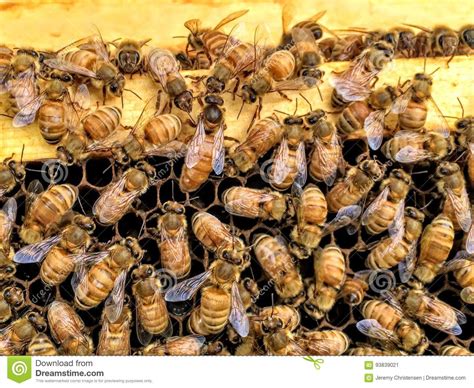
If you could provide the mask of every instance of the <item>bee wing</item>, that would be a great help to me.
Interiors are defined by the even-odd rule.
[[[338,166],[342,156],[342,151],[337,138],[337,135],[334,133],[331,139],[331,145],[333,150],[337,150],[338,154],[335,158],[331,153],[334,152],[329,150],[324,142],[320,138],[316,137],[314,141],[314,151],[319,155],[320,159],[320,163],[319,167],[321,170],[324,177],[324,181],[328,186],[332,186],[336,178]]]
[[[291,30],[292,37],[300,59],[304,56],[306,52],[311,51],[319,53],[319,47],[317,44],[313,34],[311,30],[307,28],[299,28],[293,27]]]
[[[191,299],[201,286],[204,284],[211,274],[211,271],[208,271],[185,280],[179,283],[167,291],[165,295],[165,300],[169,302],[178,302],[185,301]]]
[[[428,109],[428,115],[430,115],[429,122],[433,125],[431,130],[440,134],[445,138],[448,138],[450,135],[450,128],[448,123],[446,119],[442,113],[440,109],[432,97],[431,97],[426,100],[426,104]]]
[[[302,339],[297,342],[303,344],[305,349],[307,349],[304,353],[299,355],[308,356],[308,354],[315,355],[334,355],[334,349],[338,349],[341,345],[338,341],[328,338],[324,338],[316,339],[313,338],[309,339]]]
[[[13,258],[14,262],[22,264],[27,264],[40,262],[55,245],[60,241],[61,237],[60,235],[57,235],[33,244],[28,245],[22,248],[16,252]]]
[[[17,216],[17,201],[13,198],[9,198],[5,203],[2,208],[2,212],[6,215],[12,226],[15,221]]]
[[[471,266],[474,265],[474,256],[468,252],[466,251],[460,251],[458,252],[457,252],[454,258],[445,263],[443,272],[457,271]],[[468,262],[466,266],[466,261]]]
[[[238,216],[242,216],[242,211],[238,211],[237,209],[241,209],[245,212],[252,214],[252,213],[256,213],[256,207],[249,205],[253,203],[262,204],[271,201],[276,198],[273,194],[269,193],[261,193],[247,192],[243,198],[239,198],[232,201],[230,201],[225,204],[225,208],[228,213]]]
[[[221,174],[224,168],[225,159],[224,136],[224,129],[222,124],[214,138],[214,144],[212,150],[212,164],[214,172],[219,175]]]
[[[383,291],[380,293],[383,300],[387,303],[393,308],[402,316],[404,315],[402,307],[397,299],[393,293],[389,291]]]
[[[153,335],[145,330],[140,321],[139,306],[139,304],[142,302],[136,301],[136,322],[135,320],[136,326],[136,331],[137,337],[140,343],[144,346],[148,345],[152,339]]]
[[[38,196],[40,194],[44,191],[44,187],[42,183],[37,179],[29,183],[27,190],[28,194],[26,200],[26,213],[28,212],[31,206],[34,202]]]
[[[382,208],[387,200],[390,189],[387,185],[377,197],[367,208],[363,214],[361,219],[362,223],[362,225],[366,225],[368,222],[369,218],[373,213],[378,211],[381,207]]]
[[[399,241],[403,236],[405,232],[405,219],[404,215],[405,209],[405,200],[401,200],[398,205],[394,218],[388,228],[389,234],[392,238],[392,240],[398,240],[397,245]]]
[[[167,243],[171,249],[172,254],[173,258],[172,257],[172,262],[176,262],[182,258],[184,253],[183,248],[180,242],[184,239],[184,228],[180,229],[178,233],[171,238],[171,237],[168,233],[164,227],[160,231],[160,237],[162,242],[167,242]]]
[[[430,311],[425,312],[423,316],[423,320],[428,324],[446,333],[456,335],[460,335],[462,332],[460,325],[465,324],[467,321],[466,316],[460,311],[437,298],[431,297],[424,294],[423,299]],[[457,323],[451,327],[447,327],[446,318],[446,309],[450,310],[454,313],[456,317]]]
[[[448,188],[447,190],[447,195],[451,202],[453,206],[456,218],[461,228],[465,232],[469,232],[472,222],[472,217],[471,215],[469,198],[467,192],[465,188],[461,191],[461,195],[456,195],[452,190]]]
[[[471,225],[466,241],[466,251],[471,254],[473,254],[474,252],[474,223],[471,223]]]
[[[188,145],[187,152],[185,158],[185,163],[188,168],[192,168],[199,162],[200,158],[200,150],[205,139],[205,134],[204,121],[202,117],[200,117],[195,133],[192,139]]]
[[[90,108],[91,96],[88,88],[86,84],[82,84],[78,86],[78,87],[71,102],[72,102],[74,107],[78,107],[81,110],[86,110]]]
[[[318,86],[322,82],[314,77],[306,76],[302,76],[293,79],[281,81],[274,84],[272,88],[272,92],[285,91],[295,91],[306,90],[311,89]]]
[[[42,93],[21,108],[14,117],[12,123],[13,127],[17,128],[22,127],[29,125],[35,121],[37,111],[39,110],[46,98],[46,94]]]
[[[361,207],[358,205],[351,205],[342,208],[338,211],[335,217],[328,223],[324,226],[323,231],[323,235],[328,234],[345,226],[349,224],[355,220],[359,217],[362,211]]]
[[[377,110],[370,113],[367,117],[364,122],[364,127],[367,137],[368,143],[371,149],[375,150],[379,149],[382,143],[383,139],[383,135],[385,119],[385,110]]]
[[[416,163],[426,159],[430,157],[431,153],[423,149],[416,148],[412,146],[405,146],[397,152],[394,159],[400,163]]]
[[[236,282],[232,283],[231,298],[231,311],[229,317],[229,321],[232,326],[241,337],[245,337],[249,334],[250,326],[248,317],[244,306],[241,298],[238,286]]]
[[[305,144],[302,140],[299,145],[296,153],[296,157],[297,175],[295,178],[295,184],[301,188],[303,187],[306,182],[307,178],[307,166],[306,159]]]
[[[109,54],[107,50],[107,47],[102,37],[99,32],[98,34],[92,36],[91,41],[92,46],[97,55],[104,61],[108,63],[111,63],[110,59]]]
[[[114,286],[110,294],[105,302],[104,310],[106,315],[110,322],[116,322],[119,318],[122,313],[123,307],[124,305],[127,271],[122,271],[116,279],[114,283]]]
[[[412,97],[412,90],[410,87],[409,89],[396,98],[393,103],[391,107],[391,111],[396,114],[400,114],[406,111],[408,104]]]
[[[92,252],[74,255],[71,256],[72,259],[76,266],[75,270],[71,279],[71,286],[74,291],[80,283],[83,282],[86,277],[88,269],[93,264],[101,261],[109,255],[109,251],[102,251],[100,252]]]
[[[15,97],[15,101],[19,109],[21,109],[35,99],[37,94],[36,77],[34,69],[28,69],[19,74],[15,79],[9,80],[7,87],[12,93]]]
[[[54,69],[60,70],[65,72],[82,76],[96,79],[97,77],[96,73],[84,67],[76,65],[70,62],[60,58],[54,58],[52,59],[46,59],[44,62],[46,65]]]
[[[239,18],[248,13],[249,10],[241,10],[232,13],[228,15],[217,24],[214,28],[214,30],[219,30],[227,24]],[[186,22],[185,25],[186,27]]]
[[[379,339],[377,340],[387,341],[396,345],[400,344],[399,338],[395,335],[393,331],[383,328],[377,320],[373,319],[365,319],[360,321],[356,325],[357,329],[362,333],[372,338]]]
[[[106,152],[111,150],[114,148],[120,148],[124,143],[127,138],[131,133],[130,129],[117,129],[113,131],[107,136],[103,139],[98,140],[94,141],[86,147],[86,152]]]
[[[289,172],[288,163],[289,155],[289,151],[287,139],[283,138],[278,149],[275,154],[274,161],[272,169],[272,175],[271,179],[277,184],[281,184],[287,176]]]
[[[416,249],[417,245],[416,242],[412,242],[409,248],[407,255],[398,265],[398,269],[400,278],[402,283],[407,283],[410,279],[412,275],[416,265]]]
[[[201,29],[202,24],[200,20],[198,19],[189,19],[191,20],[187,20],[184,24],[185,28],[187,29],[194,35],[198,34]]]

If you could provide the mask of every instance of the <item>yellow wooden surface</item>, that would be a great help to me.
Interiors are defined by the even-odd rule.
[[[250,40],[255,26],[265,24],[277,39],[281,32],[281,11],[282,3],[256,0],[235,2],[218,0],[182,1],[68,1],[39,1],[28,1],[0,2],[0,42],[17,47],[28,46],[45,49],[59,48],[70,42],[94,32],[94,24],[99,27],[105,39],[110,40],[121,37],[152,38],[151,46],[184,47],[184,39],[172,39],[176,35],[185,35],[187,31],[183,26],[184,21],[191,18],[201,18],[205,25],[213,26],[223,17],[233,11],[247,8],[251,11],[241,19],[246,25],[240,29],[244,38]],[[467,23],[474,11],[474,2],[456,1],[417,1],[395,0],[309,1],[299,1],[298,11],[295,20],[326,8],[327,12],[321,22],[333,29],[353,27],[382,28],[406,22],[431,27],[441,22],[455,29]],[[472,85],[473,61],[466,57],[456,57],[447,69],[445,59],[428,59],[427,71],[442,67],[434,76],[433,96],[445,115],[460,116],[460,110],[456,97],[461,97],[467,113],[473,113],[474,98]],[[18,157],[22,147],[25,143],[25,160],[43,159],[55,156],[55,146],[46,145],[35,124],[25,128],[11,128],[11,119],[0,117],[0,160],[15,153]],[[227,94],[226,108],[227,136],[240,139],[244,137],[255,106],[245,106],[239,121],[235,120],[241,100],[231,101]],[[411,78],[415,72],[422,71],[424,62],[420,59],[397,60],[392,68],[384,72],[380,81],[395,84],[400,76],[402,80]],[[331,91],[328,80],[329,72],[346,68],[347,63],[329,63],[322,66],[326,73],[325,82],[321,88],[325,103],[320,102],[316,89],[304,93],[313,103],[313,107],[320,107],[331,110],[328,104]],[[125,106],[123,120],[124,125],[133,125],[145,104],[130,93],[124,93]],[[149,78],[135,76],[132,81],[127,80],[127,87],[139,93],[144,101],[155,95],[157,88]],[[292,112],[295,106],[277,95],[271,95],[264,99],[263,117],[274,109]],[[299,112],[304,112],[308,107],[301,102]],[[197,115],[199,107],[196,105],[193,115]],[[119,105],[120,101],[107,101]]]

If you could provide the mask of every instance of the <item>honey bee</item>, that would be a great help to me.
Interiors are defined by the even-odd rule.
[[[295,58],[291,52],[287,50],[280,50],[271,54],[262,62],[261,66],[257,69],[249,80],[243,85],[241,90],[243,102],[250,104],[254,103],[259,100],[259,111],[262,105],[262,99],[265,94],[275,92],[282,92],[286,90],[303,90],[315,87],[322,77],[322,71],[319,70],[318,78],[313,78],[308,75],[308,70],[300,77],[289,79],[296,72],[296,62]]]
[[[295,29],[307,29],[311,33],[313,40],[318,40],[322,38],[323,32],[325,28],[317,22],[325,15],[326,11],[321,11],[314,15],[304,20],[291,25],[292,20],[293,21],[296,11],[293,3],[288,2],[283,6],[282,13],[282,30],[283,32],[280,45],[281,46],[287,47],[295,44],[294,39],[293,33]]]
[[[125,171],[120,179],[110,184],[101,194],[93,206],[93,213],[96,220],[103,225],[112,225],[118,222],[130,208],[133,201],[146,192],[156,177],[156,172],[154,168],[144,161],[139,161],[136,166]]]
[[[303,348],[306,354],[328,356],[339,356],[346,352],[350,344],[350,339],[345,333],[339,330],[313,330],[311,331],[303,331],[300,335],[296,342]]]
[[[60,345],[59,353],[65,355],[91,355],[93,351],[94,347],[91,337],[87,334],[85,325],[83,321],[70,305],[63,302],[55,301],[49,304],[47,316],[51,334],[52,337],[55,342]]]
[[[298,344],[296,340],[297,336],[288,329],[287,327],[283,326],[284,327],[270,328],[268,331],[263,337],[263,344],[266,351],[268,355],[289,356],[299,355],[301,356],[305,354],[304,349]]]
[[[159,343],[153,343],[145,347],[143,351],[143,355],[164,356],[197,356],[201,355],[205,342],[205,337],[196,335],[188,335],[181,337],[175,337],[167,338],[163,344]]]
[[[346,277],[344,283],[340,292],[338,296],[342,298],[344,302],[352,306],[356,306],[362,303],[365,297],[366,293],[369,288],[369,277],[372,271],[368,270],[363,270],[355,273],[353,277]]]
[[[48,144],[55,144],[59,142],[73,125],[76,106],[84,110],[88,109],[90,102],[90,96],[87,88],[83,83],[79,86],[76,93],[72,96],[64,83],[59,80],[56,79],[49,81],[43,92],[26,105],[19,110],[12,122],[14,127],[22,127],[31,124],[35,119],[38,112],[38,123],[41,134]]]
[[[0,93],[4,93],[6,90],[6,84],[8,81],[10,74],[11,69],[12,71],[12,61],[14,57],[14,51],[11,49],[1,44],[0,49]]]
[[[185,207],[177,202],[166,201],[163,206],[164,214],[159,218],[157,232],[160,238],[159,243],[161,266],[170,271],[179,279],[186,277],[189,273],[191,268],[191,258],[189,249],[188,232],[188,226],[185,214]]]
[[[30,311],[20,318],[17,319],[4,328],[0,334],[0,355],[14,355],[23,354],[31,340],[39,332],[46,330],[46,321],[38,312]]]
[[[184,77],[179,73],[180,68],[178,62],[171,52],[167,50],[155,48],[150,51],[147,58],[148,71],[151,77],[155,82],[159,82],[163,89],[174,103],[177,108],[190,113],[192,109],[193,96],[192,92],[188,89]]]
[[[58,356],[58,351],[56,347],[50,338],[44,333],[38,333],[33,337],[28,346],[26,354],[33,356]]]
[[[200,115],[195,133],[189,144],[179,182],[180,189],[185,192],[192,192],[197,190],[208,178],[212,170],[219,176],[224,170],[225,157],[224,138],[224,126],[221,115],[215,122],[208,120],[207,111],[216,108],[219,110],[218,106],[223,101],[219,100],[219,104],[210,104],[204,109],[204,113]]]
[[[472,356],[473,354],[468,349],[458,345],[445,345],[440,349],[439,354],[442,356]]]
[[[8,279],[14,275],[16,271],[16,267],[12,259],[13,259],[14,251],[10,244],[13,227],[15,223],[17,214],[17,201],[13,198],[9,198],[5,203],[0,211],[0,281]]]
[[[107,96],[122,97],[125,84],[125,79],[123,75],[111,61],[109,55],[106,45],[99,34],[88,37],[75,42],[56,52],[56,57],[44,60],[44,63],[51,68],[59,70],[90,81],[93,87],[102,90],[103,101],[104,105]],[[69,49],[73,46],[77,48],[73,50]]]
[[[433,220],[431,224],[426,227],[421,237],[419,258],[409,256],[408,260],[402,261],[399,265],[399,269],[401,278],[405,283],[409,280],[412,274],[423,284],[431,283],[441,270],[453,246],[455,233],[452,221],[447,216],[440,214]]]
[[[223,53],[228,43],[233,44],[237,43],[236,39],[224,33],[221,30],[224,26],[246,14],[249,10],[242,10],[230,14],[223,19],[212,29],[202,27],[200,19],[192,19],[185,22],[184,25],[190,32],[187,38],[186,55],[189,56],[190,50],[190,46],[195,52],[195,56],[197,60],[194,67],[201,69],[208,69]]]
[[[439,108],[432,97],[432,75],[437,69],[430,74],[422,73],[416,73],[407,90],[399,96],[393,105],[392,111],[398,115],[398,125],[401,130],[418,131],[422,130],[425,126],[427,120],[428,110],[433,116],[431,120],[432,127],[431,131],[440,133],[443,137],[448,138],[450,134],[449,125]]]
[[[397,57],[401,57],[410,58],[414,56],[415,42],[415,33],[411,29],[401,26],[397,26],[387,31],[383,34],[382,39],[389,43],[393,46],[395,53]]]
[[[470,229],[472,220],[469,197],[467,192],[465,180],[461,169],[457,163],[443,162],[437,167],[436,174],[438,180],[436,185],[439,191],[443,196],[445,198],[443,206],[443,213],[449,217],[453,223],[455,231],[462,230],[467,233]]]
[[[367,344],[357,344],[358,346],[348,350],[347,355],[352,356],[394,356],[407,355],[406,353],[401,351],[397,349],[389,350],[385,350],[377,348]]]
[[[138,72],[142,73],[144,66],[144,59],[143,55],[141,51],[144,45],[145,45],[152,39],[147,39],[139,41],[128,39],[124,39],[119,42],[120,43],[110,42],[116,49],[115,56],[115,63],[120,71],[126,74],[133,74]]]
[[[313,134],[313,139],[314,149],[310,157],[309,172],[311,177],[318,181],[324,181],[328,186],[332,186],[336,178],[338,169],[343,164],[342,151],[342,147],[339,139],[333,124],[326,119],[326,113],[322,110],[313,111],[310,104],[311,112],[304,117],[306,126],[312,130]]]
[[[87,254],[83,261],[94,263],[88,268],[84,265],[80,269],[74,282],[75,293],[74,302],[77,307],[83,310],[88,310],[100,304],[103,300],[107,298],[104,309],[110,322],[115,323],[120,316],[123,308],[126,276],[132,265],[136,264],[142,259],[144,252],[135,238],[129,237],[123,239],[118,243],[112,245],[105,251]]]
[[[422,233],[423,228],[423,224],[425,217],[423,213],[413,207],[406,207],[404,217],[404,226],[396,230],[391,229],[392,235],[381,240],[370,252],[365,264],[373,270],[388,269],[404,261],[410,262],[416,258],[416,251],[417,243]]]
[[[353,137],[364,131],[363,137],[366,136],[369,145],[372,150],[377,150],[382,143],[385,125],[385,118],[396,100],[398,93],[396,89],[391,86],[386,86],[377,89],[371,92],[367,100],[363,101],[355,101],[348,105],[341,113],[337,121],[336,126],[339,132],[349,137]]]
[[[26,175],[26,171],[24,165],[22,164],[23,150],[22,153],[20,163],[17,162],[11,158],[6,158],[0,165],[0,200],[6,194],[7,194],[24,181]]]
[[[460,102],[462,110],[462,118],[456,120],[455,127],[456,132],[458,135],[458,141],[460,145],[468,150],[467,166],[467,170],[469,178],[471,185],[474,185],[474,124],[474,116],[464,116],[464,108]]]
[[[465,26],[464,26],[460,29],[458,33],[459,39],[458,53],[461,54],[467,54],[471,53],[474,48],[474,25],[470,24]]]
[[[451,57],[455,55],[459,45],[459,37],[457,32],[445,26],[436,26],[431,30],[427,28],[408,24],[406,25],[421,30],[420,34],[422,34],[423,40],[428,40],[427,44],[421,45],[422,50],[425,55],[417,55],[420,56],[442,56]]]
[[[130,340],[132,313],[129,307],[125,305],[122,310],[121,314],[116,322],[110,322],[104,309],[101,321],[102,321],[102,325],[99,337],[96,354],[103,356],[109,355],[110,356],[126,356],[131,354]]]
[[[351,63],[348,69],[341,73],[333,73],[330,81],[334,89],[331,101],[333,107],[338,108],[342,108],[350,102],[365,100],[371,94],[370,84],[385,66],[392,61],[394,54],[392,46],[386,42],[380,41],[365,49],[357,58],[355,58]]]
[[[273,329],[276,329],[285,327],[291,332],[295,331],[299,327],[301,318],[297,309],[291,306],[285,304],[283,305],[278,305],[266,307],[259,310],[257,314],[251,316],[250,318],[252,325],[252,331],[257,337],[261,337]]]
[[[362,160],[357,166],[353,167],[348,171],[344,180],[335,184],[327,194],[326,197],[329,212],[336,212],[343,208],[357,203],[368,194],[376,182],[383,178],[385,170],[376,160]]]
[[[16,252],[13,260],[17,263],[25,264],[43,262],[40,271],[40,276],[44,283],[50,285],[58,285],[64,282],[78,264],[77,259],[82,257],[80,254],[85,252],[92,244],[92,240],[90,236],[95,229],[95,225],[92,219],[88,217],[80,215],[75,215],[71,224],[66,226],[60,234],[30,245],[28,245]]]
[[[431,161],[437,161],[442,159],[451,154],[455,149],[452,135],[447,138],[436,132],[426,131],[428,132],[418,132],[403,130],[396,133],[394,137],[385,142],[382,147],[382,151],[387,158],[395,162],[406,164],[414,164],[428,160]]]
[[[403,286],[399,286],[395,290],[393,294],[388,293],[388,297],[393,305],[398,305],[399,311],[403,310],[409,317],[419,320],[419,322],[449,334],[459,335],[463,332],[459,325],[466,323],[466,318],[463,313],[423,290],[419,289],[409,289]]]
[[[236,186],[225,190],[222,196],[226,211],[231,214],[243,217],[265,220],[272,220],[281,221],[287,210],[287,201],[285,196],[278,192],[267,189],[255,189],[244,187]]]
[[[378,234],[390,228],[394,228],[395,232],[404,225],[405,199],[409,191],[412,184],[412,180],[410,175],[401,169],[393,169],[388,178],[381,182],[381,192],[377,197],[367,208],[362,217],[362,225],[365,225],[367,231],[371,234]]]
[[[197,291],[203,286],[201,291],[200,306],[193,311],[189,320],[188,325],[189,330],[195,334],[204,335],[217,334],[223,331],[229,322],[237,333],[242,337],[246,337],[249,332],[249,320],[240,296],[238,284],[240,276],[240,271],[237,266],[222,260],[218,259],[211,264],[209,270],[196,276],[183,281],[167,291],[165,295],[165,300],[169,302],[178,302],[187,300],[192,298]]]
[[[132,272],[132,277],[133,281],[132,292],[135,299],[137,315],[137,334],[140,341],[143,345],[147,345],[150,341],[153,335],[169,336],[172,331],[172,327],[165,301],[162,296],[162,286],[155,270],[152,265],[142,265]]]
[[[429,344],[423,330],[412,320],[405,318],[404,314],[400,306],[395,304],[390,304],[383,301],[373,300],[363,302],[362,309],[362,314],[365,319],[360,321],[356,325],[359,331],[368,336],[376,339],[380,341],[384,349],[391,350],[399,348],[409,353],[419,354],[423,354]]]
[[[274,284],[276,292],[286,303],[296,307],[300,305],[304,300],[305,294],[301,275],[295,263],[296,259],[292,257],[285,243],[282,239],[265,234],[256,235],[253,246],[256,257],[263,270],[266,275]]]
[[[45,192],[41,183],[37,179],[28,186],[29,197],[31,198],[31,205],[28,207],[24,221],[20,229],[19,234],[22,241],[28,244],[32,244],[41,241],[47,231],[60,222],[64,215],[71,210],[78,196],[78,189],[74,186],[69,184],[51,185]]]
[[[275,151],[272,157],[273,161],[269,174],[270,184],[275,190],[286,190],[293,185],[294,189],[298,190],[302,188],[306,182],[307,178],[307,169],[305,145],[305,140],[307,140],[307,133],[303,125],[303,118],[294,115],[290,115],[284,119],[283,123],[285,127],[284,134],[279,146]]]
[[[459,251],[454,258],[446,263],[444,270],[445,272],[452,271],[455,279],[461,288],[462,286],[462,290],[460,294],[461,298],[465,303],[470,304],[474,304],[474,265],[473,256],[466,251]]]
[[[215,253],[217,258],[232,263],[241,267],[247,267],[249,264],[249,258],[248,249],[242,239],[231,233],[229,225],[224,224],[216,217],[206,212],[202,211],[194,214],[191,221],[194,234],[197,238],[208,251]]]
[[[320,50],[327,61],[349,61],[359,56],[365,47],[365,44],[363,40],[362,34],[349,34],[344,36],[339,36],[329,37],[319,40],[318,45]]]
[[[308,287],[308,298],[303,306],[307,314],[316,320],[323,318],[332,308],[336,302],[337,296],[343,285],[346,277],[346,268],[345,257],[340,248],[335,245],[328,245],[325,248],[314,253],[314,282]]]
[[[230,156],[239,170],[244,173],[249,171],[256,163],[258,159],[264,155],[272,148],[281,141],[284,131],[282,126],[277,117],[274,114],[273,116],[267,117],[256,122],[249,131],[246,138],[241,144],[231,151]]]
[[[16,286],[9,286],[0,291],[0,325],[6,322],[12,318],[14,312],[20,309],[24,306],[25,302],[24,297],[24,293],[22,289]]]

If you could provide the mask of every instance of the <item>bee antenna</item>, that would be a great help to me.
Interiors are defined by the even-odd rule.
[[[197,124],[194,118],[192,117],[191,112],[187,112],[188,115],[190,119],[192,124],[195,125]]]
[[[245,102],[246,101],[242,100],[242,104],[237,116],[237,120],[238,120],[243,109]]]
[[[298,94],[306,101],[309,106],[311,111],[313,111],[312,105],[311,104],[309,100],[301,93]]]
[[[321,91],[318,84],[317,86],[316,84],[316,87],[318,91],[318,93],[320,97],[321,102],[323,102],[323,99]]]
[[[82,202],[79,194],[78,196],[78,202],[82,211],[85,216],[86,214],[86,213],[83,207]]]
[[[296,97],[295,110],[293,116],[297,114],[296,113],[298,109],[298,100]]]
[[[439,66],[438,68],[437,68],[432,72],[429,74],[430,76],[437,72],[440,68]]]
[[[426,73],[426,66],[427,58],[425,55],[424,59],[423,72],[424,73]]]
[[[289,116],[291,115],[287,113],[279,110],[277,110],[275,108],[274,112],[279,112],[277,113],[283,114],[287,116]]]
[[[24,152],[25,148],[25,144],[23,144],[22,149],[20,160],[20,164],[22,164],[23,160]]]
[[[460,105],[462,113],[462,118],[464,118],[464,108],[462,103],[459,97],[457,97],[457,99]]]
[[[172,37],[173,39],[178,38],[187,38],[187,36],[174,36]]]
[[[130,89],[124,88],[124,92],[125,91],[129,92],[133,94],[138,98],[143,101],[143,100],[137,93]],[[123,100],[123,95],[122,98]]]
[[[274,311],[274,293],[272,293],[271,296],[272,308],[271,313],[271,317],[273,317]]]

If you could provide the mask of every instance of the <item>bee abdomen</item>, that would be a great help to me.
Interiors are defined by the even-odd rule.
[[[421,130],[424,126],[426,121],[427,115],[427,108],[424,102],[419,103],[412,100],[408,103],[407,110],[399,115],[399,125],[402,130],[408,130],[417,131]]]
[[[66,113],[63,101],[48,101],[39,108],[38,115],[38,123],[41,134],[48,144],[55,144],[59,142],[66,133],[67,131],[65,120]]]
[[[122,114],[120,109],[116,107],[112,106],[102,106],[94,112],[85,117],[82,123],[85,131],[91,139],[95,140],[99,140],[103,139],[109,135],[119,126],[121,119]]]
[[[73,207],[78,195],[78,191],[75,186],[68,184],[61,185],[55,185],[38,197],[29,212],[44,228],[60,220],[63,215]]]
[[[49,253],[45,259],[41,267],[40,272],[41,279],[46,283],[50,285],[58,285],[64,282],[69,275],[74,269],[74,262],[70,259],[66,250],[56,246]]]
[[[175,139],[179,134],[181,130],[181,121],[176,115],[172,114],[164,114],[155,117],[146,124],[144,128],[145,139],[149,141],[152,145],[164,145]]]

